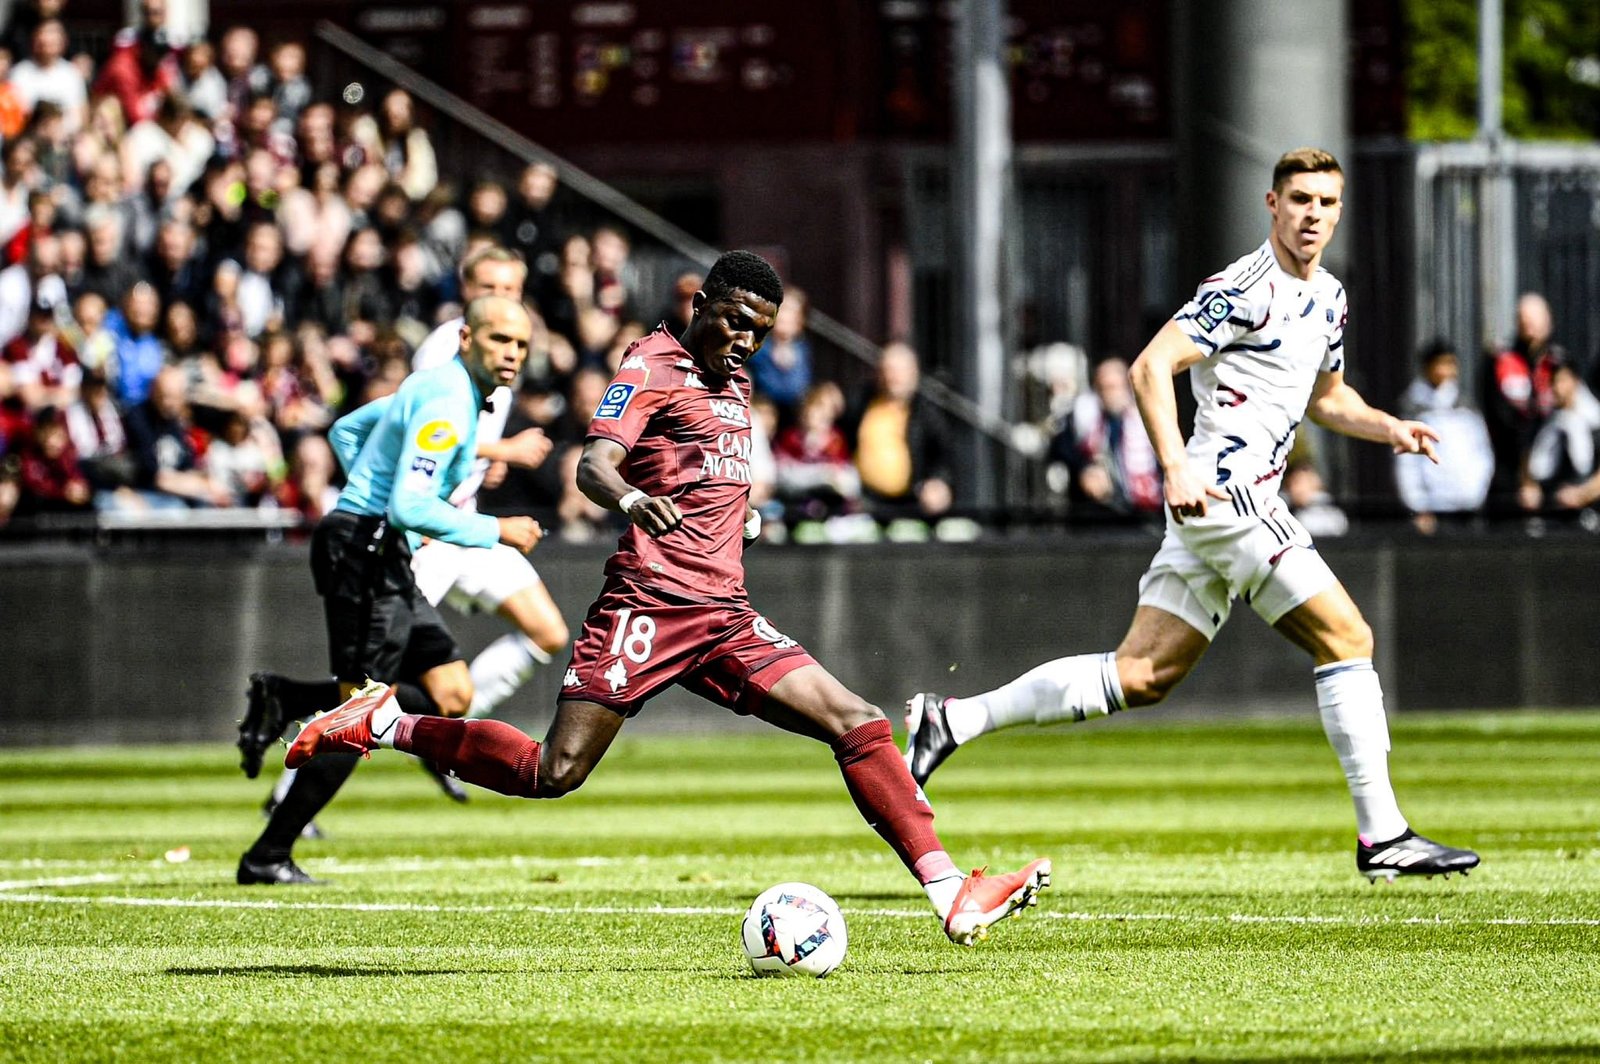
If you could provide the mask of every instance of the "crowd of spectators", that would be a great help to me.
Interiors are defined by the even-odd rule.
[[[82,46],[63,19],[67,0],[18,0],[0,34],[0,522],[58,514],[235,508],[293,510],[312,523],[335,502],[340,479],[325,433],[340,414],[395,389],[409,371],[411,352],[436,324],[459,312],[457,264],[483,245],[507,246],[530,263],[528,298],[543,320],[520,386],[510,431],[539,426],[556,441],[553,457],[538,469],[495,469],[482,503],[488,510],[530,512],[571,541],[608,534],[615,520],[576,492],[571,473],[588,419],[627,344],[661,321],[680,332],[701,276],[685,272],[658,298],[638,290],[627,230],[590,216],[565,194],[552,167],[534,163],[508,182],[486,175],[452,186],[413,99],[400,88],[376,95],[369,106],[319,99],[307,76],[307,47],[296,39],[263,44],[250,27],[227,27],[213,40],[177,41],[168,33],[164,0],[142,0],[140,17],[99,52]],[[856,396],[815,377],[803,292],[792,288],[770,340],[751,364],[763,428],[755,466],[755,495],[780,535],[795,525],[803,538],[865,538],[905,521],[913,534],[949,513],[948,430],[916,393],[917,356],[902,344],[887,349],[875,388]]]

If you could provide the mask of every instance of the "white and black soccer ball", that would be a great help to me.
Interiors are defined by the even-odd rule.
[[[845,958],[847,937],[844,919],[837,905],[825,892],[810,884],[790,882],[777,885],[761,893],[749,907],[742,924],[742,942],[751,966],[757,975],[806,976],[822,978],[834,971]]]

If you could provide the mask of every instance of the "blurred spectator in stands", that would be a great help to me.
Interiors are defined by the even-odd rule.
[[[66,301],[67,289],[57,271],[60,264],[60,238],[45,233],[32,241],[26,260],[0,271],[0,345],[4,345],[24,332],[31,306],[37,302],[53,307]]]
[[[59,335],[55,322],[55,309],[48,304],[36,303],[29,310],[25,332],[0,348],[0,357],[10,366],[12,386],[27,408],[34,410],[47,406],[60,409],[76,400],[83,372],[76,351]]]
[[[703,275],[695,271],[688,271],[679,274],[674,278],[667,303],[652,317],[650,321],[664,323],[670,335],[677,337],[687,328],[692,316],[693,297],[703,282]],[[785,291],[785,303],[792,297],[793,287]]]
[[[297,165],[297,148],[291,128],[280,121],[273,97],[269,93],[252,97],[235,125],[234,138],[231,144],[219,146],[219,153],[229,157],[244,158],[255,152],[266,152],[273,164],[269,171],[275,173],[277,166]]]
[[[278,226],[270,222],[258,222],[247,229],[238,293],[238,302],[244,335],[254,338],[266,330],[282,328],[296,317],[286,302],[300,289],[297,273],[292,263],[285,260],[282,234]]]
[[[344,331],[362,345],[370,343],[378,328],[388,326],[394,319],[394,300],[382,272],[386,262],[386,252],[376,230],[371,228],[362,228],[353,232],[347,243],[343,260],[342,292]]]
[[[415,106],[410,93],[396,87],[383,96],[378,117],[361,116],[352,127],[351,136],[366,152],[367,157],[379,163],[391,178],[403,187],[413,201],[420,200],[430,192],[438,181],[437,163],[433,147],[427,133],[416,121]]]
[[[5,265],[11,265],[25,260],[35,237],[51,235],[56,231],[58,212],[53,197],[47,190],[36,189],[28,195],[29,218],[27,223],[15,233],[5,247],[4,253]]]
[[[160,316],[160,302],[154,288],[145,281],[132,287],[123,298],[120,308],[107,314],[106,328],[116,341],[115,353],[110,363],[108,376],[112,379],[115,396],[125,411],[145,401],[157,376],[165,363],[165,349],[156,331]]]
[[[813,362],[810,342],[805,332],[808,297],[798,286],[787,286],[773,326],[765,342],[752,359],[750,369],[753,389],[771,399],[779,409],[781,423],[786,426],[793,422],[800,403],[812,386]]]
[[[83,375],[77,400],[65,409],[65,421],[82,469],[97,497],[97,508],[111,508],[115,500],[105,496],[130,486],[136,475],[121,414],[117,409],[104,373],[90,371]]]
[[[300,310],[301,320],[315,324],[326,334],[342,332],[344,325],[344,294],[339,251],[318,246],[307,255],[307,269],[296,303]]]
[[[29,121],[29,112],[17,90],[10,80],[12,69],[12,55],[8,49],[0,46],[0,138],[10,140],[21,134]]]
[[[1600,402],[1583,382],[1575,364],[1558,359],[1551,368],[1552,414],[1540,428],[1530,448],[1526,477],[1519,500],[1526,511],[1578,511],[1600,498],[1600,477],[1595,476],[1600,469]]]
[[[342,179],[343,164],[336,135],[336,112],[331,104],[324,102],[313,102],[301,112],[295,128],[302,186],[309,188],[314,184],[313,175],[323,164],[332,163],[339,166]]]
[[[635,284],[630,263],[631,245],[625,234],[617,227],[604,225],[596,228],[591,238],[591,263],[594,276],[594,305],[612,318],[618,329],[630,324],[638,324],[640,316],[634,295]]]
[[[821,382],[810,389],[800,407],[796,423],[779,431],[771,446],[776,467],[776,495],[783,503],[787,521],[820,521],[856,510],[861,494],[861,478],[853,462],[849,445],[838,423],[844,412],[845,402],[842,391],[833,382]]]
[[[65,119],[59,107],[46,101],[39,104],[33,111],[24,135],[35,144],[37,159],[37,174],[39,186],[50,191],[62,209],[77,205],[78,197],[73,159],[73,138],[66,130]]]
[[[419,236],[427,261],[428,277],[438,288],[441,302],[455,302],[458,298],[459,278],[455,276],[454,263],[462,260],[467,234],[465,215],[455,206],[453,187],[441,182],[432,192],[416,205],[411,221]]]
[[[260,388],[270,419],[287,446],[292,448],[301,435],[325,431],[333,420],[332,405],[338,395],[338,385],[331,372],[310,363],[296,336],[285,332],[274,332],[262,338]]]
[[[1535,434],[1554,408],[1551,381],[1553,367],[1565,354],[1551,344],[1552,318],[1548,302],[1540,295],[1529,292],[1520,297],[1517,307],[1517,337],[1510,348],[1493,356],[1482,376],[1484,399],[1482,405],[1495,458],[1495,470],[1489,495],[1490,514],[1503,515],[1516,512],[1526,473],[1528,454]]]
[[[1484,418],[1466,404],[1459,387],[1459,360],[1452,344],[1440,338],[1423,349],[1420,373],[1401,396],[1398,406],[1402,417],[1424,422],[1439,430],[1438,464],[1415,460],[1415,456],[1397,455],[1394,464],[1396,483],[1401,500],[1413,516],[1413,524],[1420,533],[1431,535],[1438,529],[1440,514],[1451,520],[1475,514],[1485,503],[1495,463]]]
[[[411,201],[402,188],[396,184],[388,183],[380,192],[370,212],[369,222],[372,227],[378,230],[380,238],[391,251],[402,233],[410,230]]]
[[[509,235],[507,246],[520,253],[530,268],[529,288],[536,289],[543,279],[553,276],[557,269],[564,220],[555,199],[558,188],[557,172],[552,165],[535,161],[524,168],[518,180],[516,201],[507,210],[506,225]]]
[[[228,506],[231,502],[229,491],[211,480],[204,467],[203,449],[207,441],[204,434],[192,424],[183,371],[171,366],[161,369],[148,386],[148,398],[134,406],[125,422],[138,472],[137,484],[146,505],[166,509],[193,506]]]
[[[138,260],[130,249],[124,249],[124,220],[121,213],[112,208],[96,204],[86,211],[84,220],[88,235],[88,258],[85,264],[81,290],[95,292],[111,303],[115,303],[138,282],[144,279]]]
[[[343,198],[341,190],[341,173],[336,162],[325,162],[312,173],[309,188],[292,187],[284,196],[278,219],[283,228],[287,250],[294,256],[306,256],[314,247],[330,250],[336,254],[342,248],[351,228],[351,213]]]
[[[208,444],[205,455],[206,470],[213,482],[229,495],[228,506],[258,507],[265,499],[274,498],[277,486],[284,478],[286,470],[275,432],[264,422],[253,427],[251,418],[242,409],[224,412],[220,432]]]
[[[179,301],[167,304],[163,309],[161,335],[166,348],[167,362],[190,367],[210,352],[202,332],[198,313],[191,304]]]
[[[1089,391],[1079,394],[1049,446],[1048,457],[1065,471],[1068,495],[1074,519],[1101,520],[1139,519],[1162,513],[1164,502],[1160,467],[1134,401],[1127,363],[1117,356],[1100,360],[1091,373]]]
[[[1315,465],[1309,461],[1291,462],[1284,475],[1283,494],[1291,512],[1314,538],[1345,536],[1349,529],[1348,517],[1333,499]]]
[[[279,121],[288,130],[294,129],[303,111],[311,104],[313,97],[312,87],[306,76],[307,60],[305,46],[297,40],[287,40],[274,45],[269,52],[268,65],[271,74],[270,89]]]
[[[241,121],[253,98],[268,93],[271,87],[271,72],[259,62],[259,38],[254,30],[245,26],[233,26],[226,30],[221,37],[217,65],[225,87],[226,108],[218,117],[222,122],[236,124]]]
[[[545,528],[560,527],[559,511],[563,496],[561,460],[545,462],[536,467],[510,466],[500,483],[492,487],[486,483],[478,497],[479,509],[496,517],[525,513],[540,521]],[[554,454],[561,454],[576,441],[563,437],[563,414],[566,408],[565,400],[552,386],[552,378],[545,372],[530,372],[525,369],[515,394],[514,402],[504,433],[507,439],[528,428],[538,428],[552,439]]]
[[[340,491],[335,481],[337,470],[335,457],[325,437],[317,435],[304,435],[297,440],[291,449],[287,476],[276,492],[278,506],[298,511],[309,525],[314,524],[335,507]]]
[[[154,117],[132,124],[123,139],[120,148],[122,190],[135,193],[143,188],[153,164],[165,160],[171,168],[163,201],[190,188],[201,176],[216,147],[215,140],[205,123],[196,118],[188,102],[179,96],[173,95],[163,100]]]
[[[20,58],[30,54],[35,30],[45,19],[59,19],[65,6],[65,0],[15,0],[10,3],[4,28],[0,30],[0,44],[10,50],[15,57]]]
[[[88,108],[87,88],[82,74],[76,66],[66,58],[68,40],[65,28],[59,20],[49,19],[40,23],[34,32],[29,57],[16,63],[10,72],[10,80],[25,111],[31,113],[39,103],[48,101],[61,108],[67,132],[76,133],[87,122]]]
[[[36,150],[31,140],[20,138],[6,141],[0,149],[0,243],[8,242],[29,220],[28,198],[34,186],[34,171],[36,160]]]
[[[127,254],[138,257],[141,262],[154,246],[162,217],[169,215],[169,199],[176,196],[172,188],[173,165],[165,159],[157,159],[150,165],[138,191],[127,199],[128,226],[125,236]]]
[[[154,246],[144,260],[144,273],[155,288],[164,306],[180,302],[196,307],[203,304],[210,288],[201,266],[194,229],[189,223],[169,218],[161,223]]]
[[[56,274],[62,282],[62,288],[69,300],[76,300],[78,296],[84,293],[84,273],[87,255],[87,240],[81,228],[63,227],[58,230],[58,256],[59,264]]]
[[[869,512],[881,519],[915,518],[930,519],[947,514],[954,500],[947,473],[950,448],[944,417],[919,394],[920,364],[914,349],[902,342],[891,342],[881,350],[874,386],[860,397],[847,413],[844,425],[863,484],[863,499]]]
[[[73,445],[64,418],[57,407],[46,405],[35,412],[31,428],[17,452],[19,461],[18,483],[19,491],[15,512],[17,516],[31,516],[42,513],[88,512],[91,508],[92,490]]]
[[[762,539],[779,543],[787,539],[787,528],[777,528],[784,518],[784,505],[778,498],[778,472],[773,446],[779,431],[778,417],[775,405],[764,396],[752,395],[750,401],[751,429],[750,486],[749,505],[760,513],[763,519]]]
[[[128,124],[124,121],[119,104],[113,97],[92,96],[88,124],[71,139],[72,162],[73,172],[77,175],[88,175],[98,160],[107,154],[115,158]]]
[[[465,208],[466,227],[469,234],[489,234],[495,243],[506,247],[510,238],[510,224],[508,216],[509,202],[505,188],[498,180],[483,178],[475,182],[469,192]]]
[[[417,347],[433,329],[439,304],[437,291],[427,278],[427,258],[416,235],[408,231],[397,238],[392,248],[389,270],[389,282],[394,300],[394,327],[413,348]]]
[[[371,225],[371,213],[382,190],[387,184],[386,174],[382,167],[372,164],[365,164],[351,171],[345,181],[343,197],[351,216],[351,229],[363,228]]]
[[[566,542],[590,542],[603,537],[618,527],[611,519],[611,512],[597,505],[576,488],[576,466],[582,451],[581,441],[610,381],[610,374],[592,366],[579,368],[571,380],[569,406],[564,419],[565,425],[554,439],[571,441],[562,452],[559,464],[562,492],[558,507],[559,535]]]
[[[105,326],[109,306],[98,294],[83,292],[72,301],[71,315],[63,320],[58,318],[69,341],[78,353],[79,360],[86,371],[106,375],[115,359],[116,339]],[[86,453],[80,440],[80,453]]]
[[[593,276],[589,267],[590,247],[588,239],[580,234],[572,234],[562,243],[557,274],[546,281],[535,295],[537,306],[549,329],[565,338],[577,348],[578,321],[581,311],[592,304]]]
[[[93,86],[94,95],[114,97],[119,103],[124,120],[129,124],[155,116],[161,100],[181,84],[181,72],[167,33],[165,0],[141,0],[141,21],[118,32],[112,41],[112,48]]]
[[[189,44],[180,60],[184,96],[195,113],[211,123],[230,117],[228,111],[228,81],[216,66],[216,50],[211,42],[202,38]]]

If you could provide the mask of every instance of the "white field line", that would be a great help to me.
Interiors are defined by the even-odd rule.
[[[21,891],[42,886],[102,885],[120,882],[116,876],[91,876],[1,884],[0,903],[207,909],[492,914],[670,916],[740,916],[744,910],[733,907],[482,905],[457,906],[422,903],[347,903],[306,901],[169,898],[93,895],[75,896]],[[1510,918],[1412,917],[1408,918],[1243,914],[1045,912],[1035,913],[1037,919],[1083,922],[1166,922],[1184,924],[1269,924],[1335,926],[1450,926],[1600,927],[1600,918]],[[928,910],[870,909],[852,911],[852,915],[899,919],[929,919]]]

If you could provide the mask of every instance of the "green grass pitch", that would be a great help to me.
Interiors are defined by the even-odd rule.
[[[1124,719],[1079,728],[994,735],[958,754],[930,785],[944,839],[958,862],[1008,869],[1037,854],[1054,857],[1056,881],[1039,906],[969,951],[948,945],[915,884],[854,812],[825,747],[783,734],[621,739],[585,789],[558,803],[517,802],[483,792],[453,807],[406,757],[380,752],[322,817],[329,840],[301,844],[298,858],[328,886],[296,889],[235,887],[233,865],[258,828],[265,781],[244,781],[227,746],[0,752],[0,1061],[575,1061],[1572,1060],[1600,1060],[1600,714],[1502,714],[1397,717],[1393,772],[1403,806],[1422,832],[1480,849],[1485,863],[1471,877],[1370,886],[1354,872],[1352,814],[1336,764],[1313,720],[1167,724]],[[814,882],[837,898],[849,920],[850,955],[826,981],[754,979],[736,941],[740,914],[758,890],[791,878]],[[173,864],[164,855],[186,845],[193,858]]]

